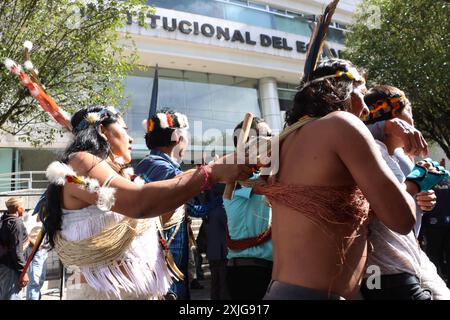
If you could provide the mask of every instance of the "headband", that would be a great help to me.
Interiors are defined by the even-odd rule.
[[[114,116],[116,116],[120,114],[120,112],[115,109],[115,108],[111,106],[106,106],[108,107],[105,107],[101,110],[97,112],[90,112],[86,114],[86,115],[75,128],[75,132],[77,132],[83,130],[87,128],[91,125],[98,125],[107,118]]]
[[[394,112],[403,109],[405,106],[405,96],[400,94],[396,94],[390,97],[384,97],[376,101],[368,106],[370,111],[368,116],[365,122],[368,124],[373,123],[379,121],[386,120],[390,119],[394,117]]]
[[[146,131],[146,133],[150,133],[156,130],[161,129],[171,128],[176,129],[188,129],[189,125],[188,120],[186,115],[176,112],[160,112],[155,114],[155,115],[148,119],[143,120],[143,126]]]

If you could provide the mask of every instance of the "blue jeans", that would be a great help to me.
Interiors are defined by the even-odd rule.
[[[40,300],[40,291],[43,285],[45,280],[46,272],[47,260],[48,254],[46,248],[38,250],[31,263],[28,270],[29,282],[26,292],[26,300]]]
[[[184,275],[184,280],[174,281],[170,288],[169,292],[175,293],[177,300],[190,300],[188,265],[189,252],[188,245],[188,241],[187,226],[186,221],[183,221],[177,233],[173,239],[171,243],[169,248],[172,255],[176,264],[179,269]],[[176,228],[175,226],[167,230],[164,231],[165,238],[169,240]]]
[[[15,270],[8,267],[0,264],[0,300],[22,300],[22,290],[19,286],[19,273]]]

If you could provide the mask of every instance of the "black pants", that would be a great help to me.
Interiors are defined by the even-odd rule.
[[[272,272],[272,268],[257,266],[227,266],[227,285],[229,290],[230,296],[232,300],[262,300],[265,294],[271,279]]]
[[[345,300],[338,295],[314,289],[273,280],[269,284],[264,300]]]
[[[427,226],[423,228],[422,233],[425,239],[426,246],[425,247],[425,251],[429,258],[434,263],[437,268],[439,274],[446,282],[448,287],[450,287],[450,227],[435,227]]]
[[[226,268],[227,260],[210,260],[209,263],[211,274],[211,300],[229,300],[229,296],[227,287],[226,278]]]
[[[393,275],[381,275],[380,288],[368,288],[366,279],[364,279],[361,288],[361,294],[365,300],[431,300],[432,296],[430,292],[422,288],[418,278],[412,275],[405,273]]]

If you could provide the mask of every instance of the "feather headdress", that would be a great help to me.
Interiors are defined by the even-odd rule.
[[[23,86],[27,88],[32,97],[36,99],[44,110],[50,114],[57,122],[70,131],[72,131],[69,114],[60,108],[53,98],[49,96],[43,88],[38,76],[38,72],[31,61],[30,54],[33,44],[29,41],[25,41],[24,46],[24,57],[25,61],[24,65],[30,76],[25,72],[21,66],[11,59],[6,59],[4,63],[7,69],[18,77]]]
[[[317,66],[318,61],[320,57],[324,43],[328,34],[329,26],[331,22],[332,17],[338,4],[339,0],[333,0],[325,9],[323,14],[318,17],[318,21],[313,30],[311,36],[305,62],[303,78],[302,79],[302,84],[307,82],[311,80],[312,75]]]
[[[158,74],[158,65],[156,65],[155,70],[152,91],[149,113],[148,118],[143,120],[142,124],[147,134],[148,133],[155,131],[153,130],[171,128],[186,129],[190,128],[189,127],[187,116],[177,112],[157,112],[158,88],[159,79]]]
[[[345,79],[360,82],[365,82],[365,80],[355,67],[348,61],[334,58],[332,52],[325,43],[332,17],[338,4],[339,0],[333,0],[326,8],[323,14],[319,16],[318,21],[312,32],[308,50],[306,57],[303,77],[299,87],[298,88],[300,91],[311,84],[322,81],[329,78]],[[316,71],[320,66],[318,64],[323,48],[326,56],[332,61],[341,65],[336,71],[331,74],[325,74],[319,78],[314,78]]]

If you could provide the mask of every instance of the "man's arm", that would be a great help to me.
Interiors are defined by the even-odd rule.
[[[17,221],[15,218],[15,221],[11,224],[12,228],[11,227],[9,235],[10,237],[9,242],[12,246],[11,252],[13,256],[13,260],[15,263],[15,269],[20,273],[23,271],[26,261],[23,248],[24,244],[28,237],[25,227],[21,221]]]
[[[332,137],[332,145],[336,153],[345,165],[355,181],[369,202],[379,220],[382,222],[390,229],[402,234],[408,234],[412,229],[415,223],[415,204],[412,198],[401,185],[383,159],[379,150],[369,131],[358,118],[351,114],[346,112],[337,113],[335,117],[329,119],[330,124],[338,134]]]
[[[28,236],[28,241],[31,247],[34,247],[35,243],[34,239],[32,237]]]
[[[404,146],[403,148],[406,154],[413,156],[423,156],[425,157],[428,153],[428,145],[421,132],[406,122],[398,118],[393,118],[385,122],[384,129],[384,133],[386,137],[390,135],[398,137],[402,140]]]
[[[195,217],[197,218],[201,218],[207,215],[210,211],[223,204],[223,202],[222,197],[218,196],[205,204],[195,204],[191,201],[188,201],[186,204],[187,211],[189,216]]]
[[[435,193],[432,189],[427,191],[421,192],[416,195],[416,199],[417,203],[421,210],[425,212],[432,211],[436,205],[437,198]]]
[[[398,137],[402,140],[404,147],[405,153],[414,156],[426,156],[428,153],[428,145],[421,132],[403,120],[398,118],[394,118],[389,120],[384,121],[380,121],[373,124],[367,125],[367,127],[375,139],[382,141],[388,136],[394,136]]]

